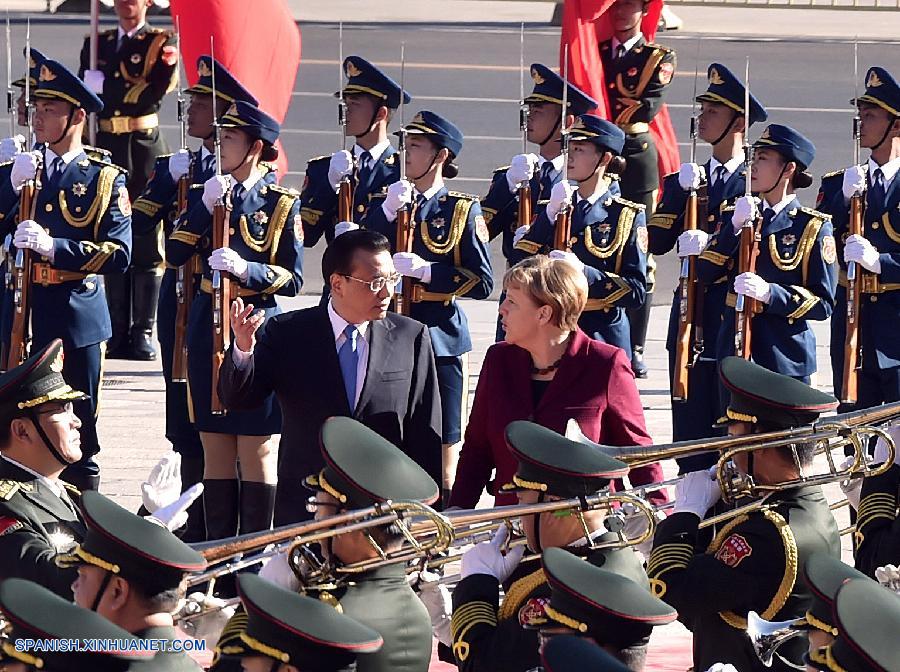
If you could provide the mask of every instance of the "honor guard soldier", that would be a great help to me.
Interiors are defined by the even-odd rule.
[[[200,434],[204,452],[204,497],[208,539],[218,539],[271,526],[275,491],[275,454],[272,435],[281,431],[281,415],[271,394],[258,409],[214,414],[212,381],[213,273],[227,273],[233,278],[232,292],[262,311],[267,318],[280,312],[275,296],[296,296],[302,284],[302,230],[297,192],[267,183],[258,167],[259,161],[277,159],[275,145],[281,126],[265,112],[239,99],[220,117],[222,172],[190,190],[187,209],[168,240],[165,257],[175,266],[187,263],[197,253],[204,262],[199,292],[192,302],[188,324],[188,374],[195,425]],[[213,210],[226,200],[231,202],[228,246],[213,250]],[[241,463],[241,484],[237,480],[236,463]],[[230,307],[232,296],[221,299]]]
[[[840,558],[838,529],[820,486],[802,485],[801,473],[813,460],[815,442],[745,451],[734,456],[735,467],[761,486],[774,486],[761,509],[737,516],[719,527],[709,547],[698,546],[700,522],[722,495],[718,482],[705,470],[688,473],[678,485],[674,513],[658,524],[647,570],[655,594],[679,610],[679,619],[693,634],[694,669],[705,670],[716,662],[729,663],[743,672],[767,670],[754,651],[747,633],[747,613],[753,609],[765,619],[778,621],[805,617],[812,595],[797,575],[808,557],[817,552]],[[820,414],[835,408],[838,400],[787,376],[773,372],[747,360],[732,356],[724,359],[719,373],[731,396],[725,418],[731,435],[789,429],[814,423]],[[798,637],[782,645],[772,670],[798,669],[807,646],[806,638]]]
[[[370,206],[371,197],[399,179],[400,171],[397,152],[390,143],[387,130],[394,112],[402,104],[408,104],[412,98],[397,83],[375,66],[359,56],[351,56],[344,59],[343,68],[348,80],[342,91],[334,94],[346,101],[346,117],[345,134],[354,136],[356,141],[351,152],[343,148],[330,156],[317,157],[308,162],[305,180],[301,195],[302,208],[301,213],[305,230],[304,245],[311,248],[324,236],[328,243],[346,228],[334,229],[339,220],[337,191],[342,180],[348,177],[353,191],[352,222],[362,223]]]
[[[696,256],[705,249],[711,235],[717,233],[722,221],[722,211],[745,193],[745,175],[743,145],[746,132],[745,117],[751,124],[767,120],[767,111],[751,93],[749,114],[745,115],[744,104],[745,86],[725,65],[714,63],[708,67],[708,88],[695,99],[700,103],[697,136],[712,147],[712,156],[705,164],[683,163],[678,173],[665,176],[662,200],[648,223],[649,251],[656,256],[667,253],[677,246],[678,257]],[[694,316],[691,350],[692,362],[688,370],[688,397],[672,403],[673,441],[714,437],[719,406],[716,344],[727,292],[727,278],[723,276],[713,284],[695,283]],[[669,357],[670,386],[674,391],[676,339],[679,331],[680,305],[677,285],[670,315],[666,346]],[[714,457],[701,455],[677,459],[682,473],[713,465]],[[698,191],[697,219],[698,229],[689,231],[684,230],[689,191]]]
[[[551,252],[558,224],[557,217],[564,208],[571,208],[569,250],[555,251],[553,255],[566,254],[582,265],[589,284],[589,297],[578,326],[591,337],[623,349],[630,360],[632,340],[625,309],[642,305],[646,292],[647,254],[647,232],[643,206],[621,198],[617,171],[620,166],[625,134],[612,123],[592,115],[581,115],[570,130],[569,176],[577,183],[577,189],[568,182],[558,182],[533,225],[517,232],[516,250],[521,255]]]
[[[152,175],[142,195],[134,202],[132,227],[136,235],[148,234],[161,224],[166,237],[170,236],[179,217],[177,193],[180,179],[187,179],[191,185],[202,185],[215,174],[214,122],[238,99],[256,106],[257,99],[220,63],[215,62],[216,84],[216,101],[212,96],[211,80],[213,64],[210,56],[202,55],[197,60],[198,82],[185,91],[191,96],[187,111],[187,135],[203,140],[199,150],[192,152],[182,149],[174,154],[158,158]],[[190,418],[186,383],[172,381],[174,348],[186,346],[184,342],[176,343],[176,324],[178,313],[179,269],[168,262],[162,277],[157,308],[157,330],[166,390],[166,436],[175,451],[181,454],[181,473],[183,488],[203,480],[203,450],[199,435]],[[205,539],[202,503],[190,511],[188,528],[182,537],[185,541],[200,541]],[[203,266],[196,254],[187,263],[184,275],[189,287],[182,286],[181,292],[189,292],[198,279],[193,272]],[[132,346],[136,347],[137,339],[143,339],[143,349],[153,352],[151,328],[139,333],[132,331]],[[264,173],[264,182],[275,183],[276,173],[270,170]]]
[[[302,672],[308,670],[323,672],[348,672],[357,669],[355,662],[360,654],[374,654],[382,647],[383,639],[375,630],[341,613],[331,605],[315,599],[290,592],[252,574],[241,574],[237,580],[242,604],[247,614],[246,625],[240,633],[241,650],[237,656],[246,672]]]
[[[858,396],[855,407],[863,408],[900,400],[900,345],[896,336],[900,322],[900,185],[897,175],[900,164],[900,86],[886,69],[874,67],[867,72],[865,93],[854,101],[859,110],[861,146],[871,150],[867,163],[823,176],[817,207],[833,217],[835,235],[843,251],[838,256],[841,266],[836,310],[831,323],[831,356],[835,390],[842,390],[846,335],[846,265],[853,262],[860,273],[862,298],[858,307],[861,366],[857,371]],[[862,193],[863,207],[861,234],[850,235],[850,199]]]
[[[866,477],[863,481],[856,521],[855,544],[855,566],[868,576],[875,578],[877,568],[887,565],[900,565],[900,523],[898,523],[898,494],[900,490],[900,454],[897,449],[900,438],[900,428],[895,425],[889,431],[895,445],[893,465],[883,474]],[[884,463],[889,457],[889,452],[883,439],[878,438],[874,450],[873,463]]]
[[[716,349],[719,359],[735,354],[735,306],[737,293],[753,301],[755,314],[752,320],[752,360],[766,368],[807,382],[816,370],[816,339],[809,321],[826,321],[832,314],[836,282],[836,252],[830,216],[802,206],[795,194],[795,189],[810,186],[812,179],[807,170],[815,155],[814,145],[795,129],[771,123],[754,144],[751,189],[763,199],[761,213],[755,197],[740,196],[733,207],[724,208],[722,224],[698,259],[697,275],[701,282],[710,284],[727,275],[729,287]],[[750,221],[758,222],[756,272],[740,272],[738,262],[741,228]]]
[[[506,528],[502,527],[493,540],[476,545],[463,556],[461,568],[462,579],[453,592],[452,650],[460,671],[525,672],[539,664],[537,626],[546,623],[545,607],[552,591],[543,569],[521,561],[525,548],[517,545],[504,554],[503,549],[507,536]],[[607,487],[610,480],[627,474],[627,466],[593,446],[569,440],[553,431],[526,421],[515,421],[506,430],[507,440],[520,465],[512,483],[502,486],[506,492],[517,491],[520,504],[533,504],[562,499],[591,496]],[[549,512],[523,517],[522,522],[529,550],[541,553],[553,548],[566,548],[586,556],[589,563],[628,578],[647,589],[647,577],[635,552],[629,547],[616,547],[619,535],[603,530],[604,511],[571,511],[567,516]],[[506,595],[501,605],[498,599],[501,584]],[[590,539],[585,538],[585,528],[590,534]]]
[[[533,91],[522,102],[528,106],[527,140],[538,146],[538,154],[528,153],[513,156],[510,165],[494,171],[489,192],[480,202],[491,240],[502,234],[502,251],[509,267],[518,256],[514,252],[514,234],[518,228],[531,222],[519,222],[518,207],[522,186],[529,186],[532,212],[536,211],[538,202],[549,198],[552,187],[562,178],[564,157],[561,153],[561,130],[564,81],[556,72],[543,64],[535,63],[529,67],[534,84]],[[597,106],[597,102],[569,82],[567,96],[566,128],[571,127],[577,116],[588,113]],[[497,340],[503,340],[502,326],[498,322]]]
[[[455,161],[463,146],[463,134],[450,121],[430,111],[421,111],[407,126],[406,172],[408,179],[392,183],[368,212],[364,225],[385,235],[391,242],[395,267],[408,283],[414,283],[408,315],[428,326],[434,350],[442,407],[442,441],[444,445],[443,488],[449,492],[455,472],[457,445],[461,440],[463,408],[467,407],[467,353],[473,349],[466,315],[456,298],[486,299],[493,289],[493,278],[488,246],[488,232],[477,197],[447,189],[445,181],[459,174]],[[411,252],[398,247],[396,222],[399,210],[411,207]]]
[[[541,652],[541,667],[536,669],[531,672],[578,672],[587,669],[597,672],[629,672],[629,668],[595,644],[579,636],[567,635],[563,635],[552,638],[543,648]]]
[[[0,651],[0,667],[9,672],[125,672],[129,670],[151,670],[155,651],[141,646],[139,640],[99,615],[80,607],[34,583],[19,579],[9,579],[0,583],[0,608],[9,629],[5,634]],[[87,646],[94,641],[99,646]],[[60,645],[51,646],[54,641]]]
[[[93,458],[100,449],[96,428],[98,399],[101,380],[102,343],[111,337],[111,325],[101,277],[124,273],[129,266],[131,245],[131,207],[124,169],[86,154],[80,142],[88,114],[102,110],[102,103],[72,72],[56,61],[46,60],[42,65],[34,93],[36,101],[35,125],[37,142],[44,146],[44,150],[17,154],[7,176],[13,192],[20,191],[25,182],[39,177],[42,188],[36,192],[35,221],[23,212],[13,238],[16,247],[33,251],[34,259],[30,290],[32,347],[38,349],[59,337],[67,347],[63,375],[69,384],[89,395],[73,404],[81,422],[82,460],[66,469],[65,479],[82,490],[99,487],[99,468]],[[7,212],[16,208],[4,196],[0,196],[0,211]]]
[[[140,0],[129,3],[115,3],[119,26],[99,33],[98,40],[97,70],[90,70],[90,36],[85,38],[80,58],[79,77],[83,77],[88,87],[104,101],[103,109],[98,112],[96,143],[112,153],[112,161],[128,170],[128,192],[133,200],[139,197],[152,173],[156,157],[169,151],[164,137],[160,132],[158,114],[163,97],[175,87],[179,55],[175,34],[171,31],[151,27],[146,22],[146,13],[153,0]],[[161,232],[157,229],[146,235],[135,236],[132,266],[128,274],[107,280],[107,296],[113,321],[108,357],[146,360],[151,358],[143,334],[152,329],[163,261]],[[139,335],[134,344],[130,344],[132,328]]]
[[[189,573],[205,571],[207,564],[202,555],[192,549],[157,522],[137,516],[97,492],[86,492],[81,500],[81,508],[87,528],[85,539],[69,553],[56,559],[60,565],[77,567],[77,578],[72,585],[75,603],[98,614],[144,640],[157,640],[160,644],[156,657],[145,666],[148,671],[171,672],[185,672],[201,669],[182,651],[172,644],[178,638],[171,614],[177,610],[184,591],[183,585]]]

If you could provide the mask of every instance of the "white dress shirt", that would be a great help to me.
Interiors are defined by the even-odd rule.
[[[374,167],[374,165],[380,158],[390,145],[390,140],[385,139],[368,150],[371,157],[368,163],[368,168]],[[358,144],[353,147],[354,156],[358,161],[363,152],[367,151]]]
[[[786,207],[795,200],[796,196],[795,194],[788,194],[779,202],[773,205],[770,205],[764,201],[762,209],[762,214],[769,210],[774,211],[773,219]]]
[[[83,148],[80,147],[77,149],[69,151],[60,156],[47,146],[45,149],[45,164],[48,178],[52,178],[56,175],[50,173],[55,159],[61,158],[63,162],[63,166],[60,170],[64,171],[68,164],[83,152]]]
[[[714,157],[710,157],[709,174],[708,178],[710,186],[712,186],[716,170],[719,166],[724,166],[725,170],[722,174],[720,178],[723,182],[727,182],[730,178],[740,167],[744,162],[744,157],[740,155],[730,158],[725,164],[720,162]]]
[[[616,59],[619,45],[624,46],[626,55],[643,36],[641,32],[639,32],[634,36],[622,44],[614,37],[612,38],[611,43],[612,56]]]
[[[870,157],[868,161],[868,171],[870,176],[874,176],[875,170],[880,169],[882,172],[884,183],[885,192],[886,194],[900,167],[900,157],[894,159],[880,166]]]

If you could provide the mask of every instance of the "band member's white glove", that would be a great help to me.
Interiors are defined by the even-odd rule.
[[[210,213],[212,213],[215,203],[219,200],[223,198],[230,188],[230,178],[226,175],[214,175],[205,182],[202,197],[202,202]]]
[[[236,606],[229,606],[225,600],[207,595],[202,592],[193,592],[187,596],[184,603],[175,616],[176,624],[187,634],[192,638],[205,640],[210,651],[214,648],[223,630],[235,611]]]
[[[31,152],[22,152],[15,154],[12,167],[10,171],[10,181],[13,188],[16,192],[20,191],[25,182],[35,179],[41,156],[39,152],[33,151]]]
[[[583,272],[585,265],[574,253],[561,250],[551,250],[548,256],[550,259],[563,261],[569,264],[579,272]]]
[[[381,207],[388,221],[394,221],[397,216],[397,211],[402,207],[412,202],[413,198],[413,184],[407,180],[401,180],[390,185],[387,190],[387,194]]]
[[[735,209],[732,218],[732,225],[736,234],[749,220],[757,218],[759,213],[758,205],[760,201],[757,197],[749,196],[742,196],[735,201]]]
[[[168,169],[172,180],[176,182],[182,177],[188,173],[190,167],[191,157],[191,153],[185,149],[181,149],[176,152],[169,158],[168,165]]]
[[[697,163],[682,163],[679,170],[678,181],[682,189],[686,191],[699,189],[704,173],[704,168]]]
[[[354,222],[344,221],[336,223],[334,231],[335,238],[349,231],[356,230],[360,228],[360,226]]]
[[[183,493],[175,501],[168,505],[158,509],[149,517],[160,523],[171,531],[177,530],[185,525],[188,520],[188,510],[195,500],[202,494],[204,487],[202,483],[196,483],[189,488]]]
[[[877,464],[883,463],[889,458],[888,447],[883,438],[879,437],[876,442],[872,463]],[[895,424],[888,428],[888,434],[893,440],[895,449],[893,463],[900,464],[900,424]]]
[[[678,257],[695,256],[700,254],[705,250],[709,243],[710,235],[704,231],[699,229],[683,231],[678,238],[677,245]]]
[[[739,672],[735,666],[729,663],[725,663],[717,662],[710,666],[705,672]]]
[[[685,474],[676,486],[676,493],[674,513],[687,512],[692,513],[703,519],[709,510],[721,497],[721,490],[718,483],[708,469]]]
[[[861,490],[863,480],[862,476],[839,481],[839,487],[849,502],[852,508],[858,510],[860,502]],[[854,463],[854,456],[848,456],[840,466],[840,470],[846,470]]]
[[[508,529],[506,525],[502,525],[491,540],[477,544],[463,554],[461,562],[461,578],[476,574],[485,574],[495,577],[501,584],[509,577],[518,565],[524,555],[525,547],[521,544],[513,547],[504,555],[502,551],[508,535]]]
[[[221,271],[227,272],[243,281],[247,280],[249,269],[247,261],[242,258],[237,252],[227,246],[213,251],[208,260],[211,269]]]
[[[855,234],[847,237],[844,249],[844,259],[846,263],[854,262],[859,264],[869,271],[878,274],[881,272],[880,256],[878,251],[867,239],[860,235]]]
[[[900,569],[893,564],[889,564],[875,569],[875,577],[879,584],[895,592],[900,592]]]
[[[13,244],[20,249],[30,249],[43,256],[48,257],[52,261],[54,254],[54,240],[40,224],[33,220],[23,220],[17,227],[14,234]]]
[[[170,451],[160,459],[152,469],[147,478],[141,485],[142,501],[145,508],[152,514],[161,508],[174,502],[181,494],[182,483],[180,470],[181,466],[181,453]]]
[[[259,571],[259,577],[264,579],[280,587],[293,592],[298,592],[301,587],[301,582],[289,564],[287,552],[282,552],[272,557],[263,565]]]
[[[553,221],[562,209],[571,205],[573,195],[577,189],[575,185],[568,181],[561,180],[554,185],[551,192],[548,204],[546,210],[546,215]]]
[[[430,618],[434,635],[436,639],[447,646],[452,646],[451,624],[452,604],[451,594],[447,586],[440,584],[438,574],[424,570],[408,575],[408,581],[426,608]]]
[[[845,201],[849,201],[854,196],[862,193],[866,185],[866,171],[863,165],[854,165],[845,169],[843,174],[842,191]]]
[[[403,252],[398,252],[393,255],[393,261],[396,271],[403,276],[413,277],[427,284],[431,281],[431,269],[432,263],[425,260],[415,253]]]
[[[515,192],[518,187],[521,183],[530,181],[534,174],[535,169],[539,160],[536,154],[531,153],[526,154],[519,154],[514,156],[506,173],[506,178],[509,189],[511,193]]]
[[[514,233],[513,240],[513,247],[527,234],[530,229],[530,226],[524,225],[517,228]]]
[[[99,70],[86,70],[84,73],[83,79],[85,86],[95,94],[102,94],[105,77],[104,73]]]
[[[0,142],[0,162],[6,162],[13,159],[16,154],[24,151],[25,145],[25,138],[20,134],[1,139]]]
[[[346,150],[340,150],[331,155],[329,164],[328,175],[328,179],[333,189],[337,189],[338,185],[343,177],[350,174],[353,170],[353,157],[350,151]]]
[[[739,275],[735,278],[734,285],[734,289],[737,294],[741,294],[766,304],[770,303],[771,297],[771,289],[770,284],[755,273],[747,272]]]

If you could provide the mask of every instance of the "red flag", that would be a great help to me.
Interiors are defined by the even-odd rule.
[[[229,69],[260,101],[260,108],[283,124],[290,103],[300,61],[301,44],[300,31],[289,9],[287,0],[255,0],[251,2],[236,2],[232,0],[171,0],[172,21],[178,21],[181,33],[181,49],[189,82],[194,83],[197,79],[195,64],[198,56],[210,53],[210,36],[214,37],[215,59]],[[282,175],[288,170],[288,161],[279,142],[278,174]]]
[[[560,52],[560,64],[563,60],[565,44],[569,46],[569,81],[599,102],[595,114],[609,119],[609,108],[602,62],[599,51],[599,44],[613,36],[610,17],[606,12],[616,0],[564,0]],[[663,105],[650,124],[650,132],[656,144],[659,157],[658,162],[661,186],[663,176],[678,169],[680,162],[677,140],[667,107]],[[654,40],[664,0],[651,0],[641,25],[642,33],[649,42]]]

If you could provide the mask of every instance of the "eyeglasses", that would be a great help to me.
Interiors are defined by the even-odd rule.
[[[372,293],[379,293],[385,286],[389,285],[392,290],[400,281],[402,277],[399,273],[394,273],[388,276],[380,276],[376,277],[371,280],[363,280],[350,275],[342,274],[345,278],[367,285]]]
[[[37,415],[52,415],[63,414],[70,415],[74,414],[74,405],[70,402],[66,402],[66,403],[37,411]]]

